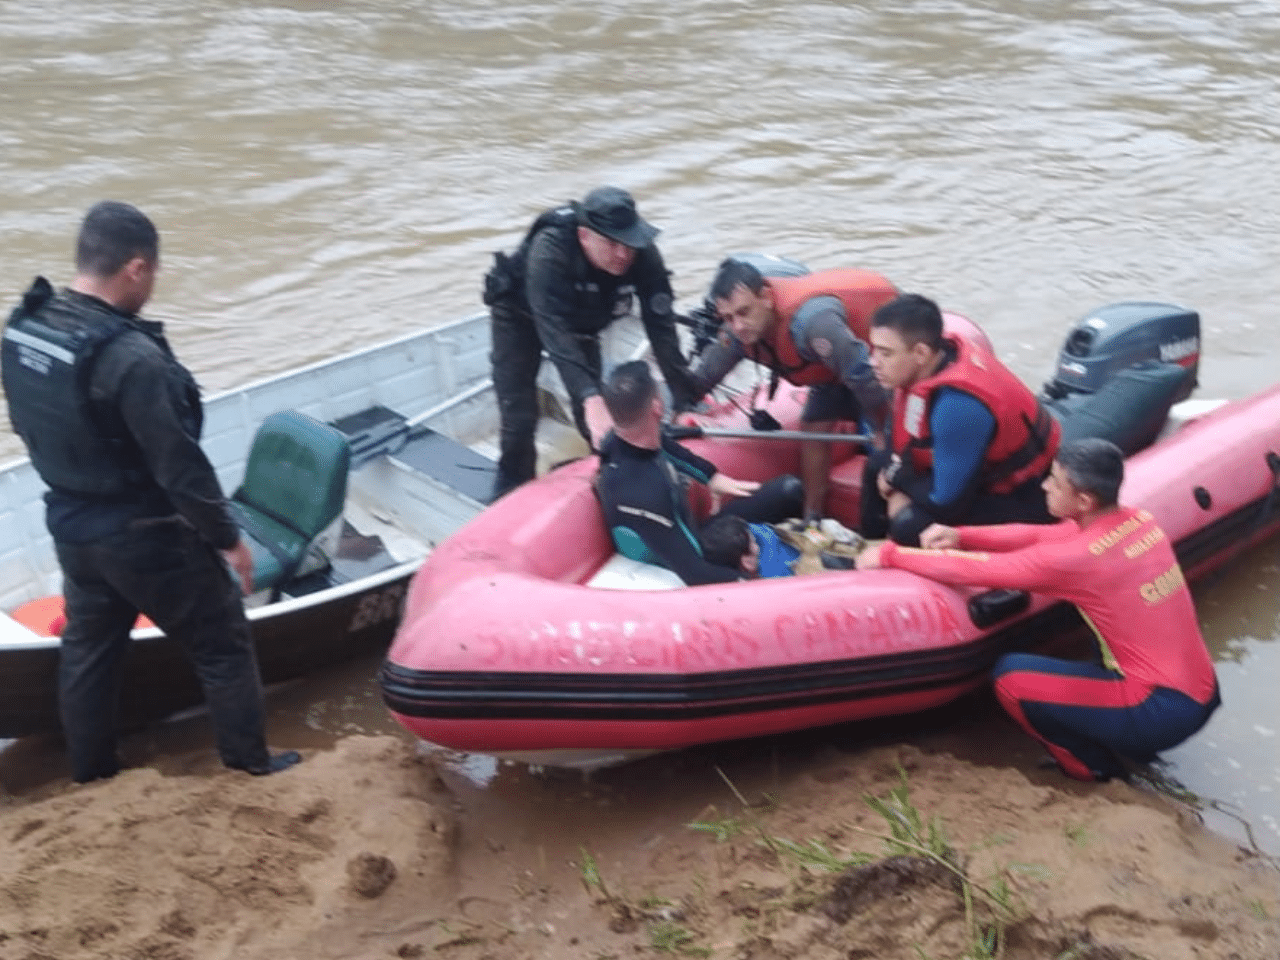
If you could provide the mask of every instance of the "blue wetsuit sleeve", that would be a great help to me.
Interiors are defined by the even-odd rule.
[[[931,516],[943,522],[953,522],[962,516],[980,490],[984,457],[988,446],[994,437],[996,425],[994,417],[982,403],[970,395],[950,388],[942,388],[938,393],[930,414],[933,468],[931,473],[908,481],[904,489],[913,502]]]

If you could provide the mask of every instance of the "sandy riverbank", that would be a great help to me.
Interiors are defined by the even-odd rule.
[[[0,806],[0,959],[144,958],[155,960],[448,957],[464,960],[668,955],[732,958],[950,958],[963,956],[997,920],[978,888],[997,894],[1008,883],[1004,955],[1013,958],[1206,958],[1271,960],[1280,955],[1280,876],[1272,864],[1203,829],[1191,811],[1120,783],[1091,787],[973,763],[909,746],[825,752],[762,792],[756,784],[723,784],[723,801],[691,811],[677,803],[651,811],[620,808],[617,798],[585,781],[580,794],[599,816],[575,816],[553,836],[468,836],[458,800],[433,761],[396,736],[349,737],[284,775],[259,780],[198,761],[183,776],[136,768],[109,782],[79,787],[59,782]],[[906,771],[910,807],[940,823],[976,898],[978,927],[967,925],[957,877],[933,861],[901,859],[843,871],[802,865],[788,845],[804,848],[811,859],[849,860],[859,849],[882,856],[888,823],[862,797],[889,795]]]

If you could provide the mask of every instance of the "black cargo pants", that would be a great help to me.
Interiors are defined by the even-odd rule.
[[[540,411],[537,380],[542,361],[543,345],[532,318],[528,314],[502,306],[494,306],[491,311],[492,377],[500,416],[499,461],[494,491],[494,499],[535,477],[537,459],[535,437]],[[579,344],[598,381],[601,375],[602,361],[597,337],[579,337]],[[573,415],[580,434],[589,438],[581,403],[575,399],[573,403]]]
[[[74,779],[81,782],[114,775],[119,768],[116,725],[123,664],[136,614],[145,612],[170,639],[183,645],[202,686],[211,715],[218,752],[225,765],[236,768],[262,767],[269,759],[265,736],[265,715],[260,676],[239,588],[218,552],[177,516],[133,521],[125,531],[85,544],[56,543],[57,555],[63,571],[67,621],[62,637],[59,671],[60,711]]]

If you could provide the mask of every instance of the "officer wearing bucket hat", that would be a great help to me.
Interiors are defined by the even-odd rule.
[[[634,200],[629,193],[619,188],[606,186],[591,191],[582,202],[574,201],[571,205],[575,210],[580,224],[632,250],[647,248],[661,231],[639,216]]]
[[[591,191],[582,199],[546,211],[537,217],[513,254],[495,253],[495,263],[486,276],[483,300],[491,310],[493,379],[501,418],[500,457],[494,495],[499,496],[534,477],[536,465],[535,435],[539,409],[536,381],[544,349],[555,364],[569,393],[578,429],[595,447],[612,425],[599,392],[603,364],[597,335],[612,322],[638,309],[656,360],[677,404],[690,402],[695,387],[679,343],[668,271],[653,240],[660,231],[640,216],[631,194],[615,186],[604,186]]]

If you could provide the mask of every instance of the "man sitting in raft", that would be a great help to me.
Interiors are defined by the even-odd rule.
[[[1062,448],[1044,485],[1049,511],[1070,523],[1045,526],[1018,524],[983,527],[929,526],[920,538],[928,550],[907,549],[891,543],[868,548],[857,560],[858,569],[881,567],[907,570],[947,583],[1037,591],[1076,604],[1095,635],[1100,656],[1098,662],[1076,662],[1023,653],[1006,654],[996,664],[993,674],[997,698],[1019,725],[1044,744],[1065,774],[1080,780],[1103,780],[1126,773],[1124,761],[1147,762],[1196,733],[1220,704],[1215,672],[1199,629],[1192,599],[1169,541],[1150,513],[1116,503],[1124,471],[1122,452],[1107,440],[1083,439]]]
[[[980,525],[1012,522],[1051,523],[1041,486],[1059,444],[1061,427],[1027,387],[991,354],[960,337],[944,335],[942,314],[934,301],[917,294],[906,294],[879,308],[871,320],[871,364],[881,385],[894,390],[889,448],[870,454],[863,476],[860,532],[869,539],[889,538],[900,544],[918,545],[920,532],[934,522]]]
[[[645,361],[622,363],[605,379],[601,393],[615,427],[601,444],[597,487],[607,525],[620,552],[633,559],[669,567],[689,586],[741,580],[740,571],[708,562],[701,554],[695,521],[681,477],[706,484],[716,503],[722,497],[736,498],[721,510],[751,521],[776,522],[798,514],[804,495],[799,479],[785,474],[764,484],[738,480],[719,472],[715,466],[663,433],[664,401]]]
[[[723,337],[720,348],[707,351],[692,376],[699,397],[720,382],[738,361],[747,356],[792,384],[811,387],[801,418],[801,429],[812,432],[832,432],[840,420],[863,424],[867,430],[880,431],[888,413],[888,395],[877,382],[868,361],[868,325],[875,309],[897,296],[897,289],[885,278],[869,271],[853,269],[828,270],[794,277],[765,277],[749,262],[729,257],[720,264],[709,294],[730,336]],[[805,493],[804,517],[811,521],[823,516],[831,462],[830,444],[810,441],[801,446],[801,462]]]
[[[749,523],[737,515],[722,513],[705,523],[698,534],[702,555],[710,562],[738,570],[750,578],[774,578],[833,569],[853,570],[854,560],[863,543],[862,539],[830,519],[823,520],[821,526],[799,529],[799,520],[791,524]],[[839,535],[829,533],[826,528],[832,524],[839,528]]]

